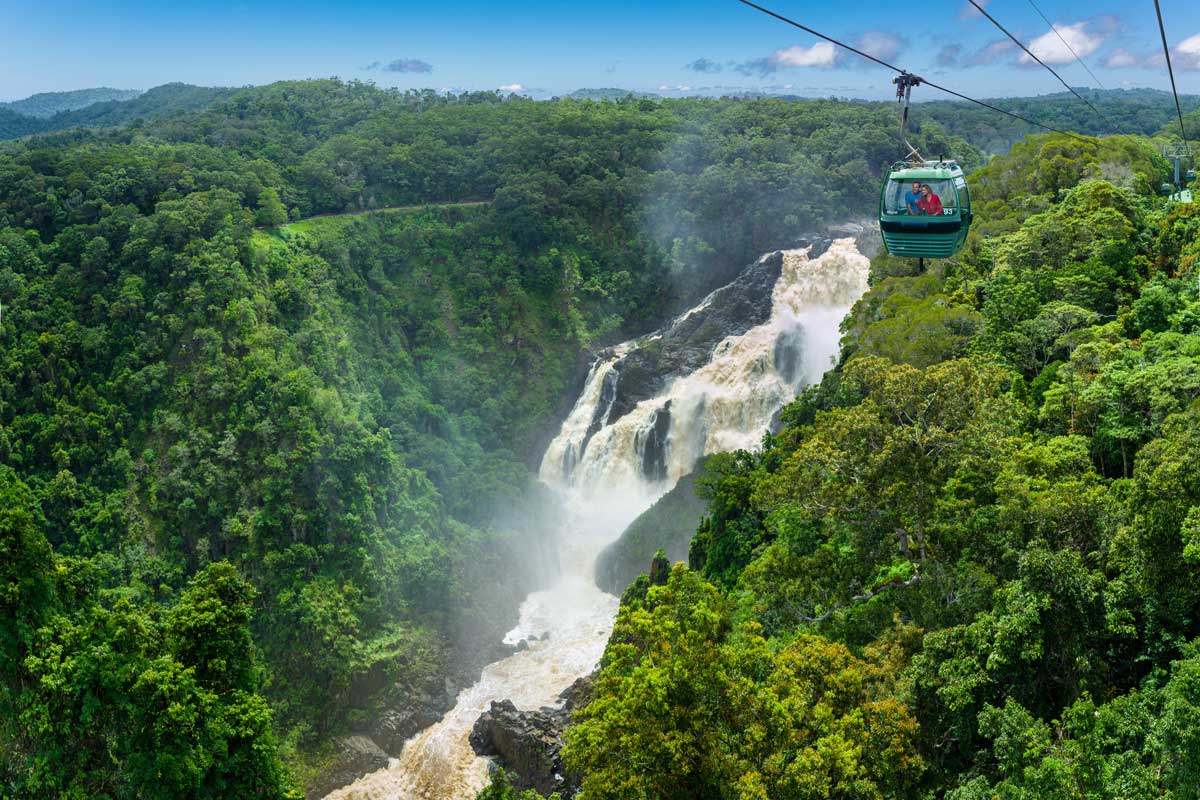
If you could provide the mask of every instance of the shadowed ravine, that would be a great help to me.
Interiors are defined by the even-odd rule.
[[[662,359],[680,371],[660,377],[661,390],[614,417],[612,410],[629,356],[664,349],[679,328],[697,328],[695,318],[721,299],[718,292],[659,332],[608,350],[594,364],[575,407],[544,455],[539,477],[559,492],[568,520],[558,541],[561,572],[553,586],[530,595],[522,605],[519,624],[505,637],[510,643],[537,636],[527,649],[487,666],[478,682],[460,693],[456,705],[442,720],[412,738],[391,765],[327,796],[335,800],[470,800],[487,782],[487,762],[475,755],[467,740],[472,725],[493,700],[509,699],[520,709],[554,705],[561,691],[594,668],[603,651],[618,607],[617,599],[594,586],[594,567],[600,551],[707,453],[756,446],[778,410],[804,386],[816,382],[837,356],[840,320],[867,287],[868,261],[849,238],[834,240],[825,251],[810,261],[808,249],[784,251],[766,321],[721,337],[700,364],[694,364],[686,357]]]

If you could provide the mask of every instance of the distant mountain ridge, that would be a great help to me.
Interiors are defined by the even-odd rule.
[[[6,109],[21,115],[38,119],[48,119],[59,113],[79,110],[100,102],[118,102],[130,100],[142,94],[144,90],[136,89],[117,89],[109,87],[98,87],[60,92],[48,92],[35,94],[23,99],[0,104],[0,109]]]
[[[604,88],[586,88],[578,89],[565,95],[573,99],[608,100],[618,100],[627,97],[659,99],[660,95],[654,93],[637,91],[628,89],[606,87]]]
[[[142,91],[103,87],[64,92],[40,93],[21,100],[0,103],[0,141],[79,127],[114,127],[140,120],[151,121],[190,111],[203,110],[232,96],[240,88],[206,87],[175,82]],[[1110,135],[1118,132],[1151,135],[1175,117],[1172,94],[1158,89],[1137,88],[1099,91],[1081,90],[1102,110],[1103,117],[1065,92],[1031,97],[992,98],[989,102],[1047,125],[1088,135]],[[936,100],[921,101],[914,110],[914,123],[919,127],[923,119],[935,122],[951,133],[975,141],[988,153],[1004,152],[1020,137],[1041,129],[1033,125],[996,119],[995,113],[957,100]],[[663,95],[614,87],[595,87],[578,89],[564,96],[579,100],[616,101],[628,98],[663,100]],[[794,95],[768,95],[747,91],[730,93],[726,96],[744,98],[769,97],[786,102],[805,99]],[[1200,96],[1183,94],[1179,98],[1186,114],[1200,106]],[[879,101],[849,100],[866,104]]]
[[[38,133],[46,133],[84,126],[119,126],[138,120],[153,120],[184,112],[205,108],[238,90],[232,88],[196,86],[182,83],[168,83],[143,92],[139,90],[92,89],[69,92],[40,94],[12,103],[0,104],[0,140],[17,138]],[[15,107],[45,111],[55,105],[72,106],[43,117],[19,111]],[[91,102],[83,106],[77,104],[86,99],[106,96],[110,98]]]
[[[148,90],[132,99],[122,101],[114,100],[96,103],[81,109],[56,115],[48,120],[48,130],[58,130],[80,126],[111,126],[124,124],[137,119],[155,119],[186,111],[201,109],[232,94],[237,89],[220,87],[206,87],[180,83],[168,83]]]

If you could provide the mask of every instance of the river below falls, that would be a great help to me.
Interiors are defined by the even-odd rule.
[[[656,497],[629,486],[626,491],[590,495],[574,490],[562,490],[567,526],[571,532],[560,545],[561,574],[554,586],[530,594],[521,606],[519,624],[504,637],[510,643],[533,639],[527,649],[485,667],[478,682],[460,692],[454,708],[440,721],[408,741],[400,757],[388,766],[328,795],[327,800],[471,800],[488,782],[488,761],[475,755],[468,741],[471,727],[493,700],[510,699],[518,708],[533,709],[556,704],[559,694],[580,677],[591,672],[602,655],[618,609],[618,599],[596,587],[592,570],[601,550],[622,532]]]
[[[485,667],[478,682],[459,693],[455,706],[438,722],[413,737],[390,765],[326,796],[326,800],[471,800],[488,782],[488,761],[475,755],[467,739],[476,719],[495,701],[509,699],[520,710],[555,705],[562,691],[595,668],[607,643],[618,608],[618,599],[595,586],[594,569],[599,553],[707,452],[756,447],[778,410],[804,386],[818,381],[838,355],[840,321],[867,287],[868,259],[860,254],[852,238],[842,238],[810,260],[808,249],[783,251],[781,271],[772,291],[770,320],[719,342],[705,365],[670,382],[658,396],[646,400],[610,424],[611,394],[604,389],[619,361],[628,352],[658,335],[621,344],[595,363],[577,403],[544,457],[539,477],[558,492],[564,511],[564,524],[557,541],[560,572],[551,587],[530,594],[522,604],[518,625],[504,637],[509,644],[529,639],[528,648]],[[665,478],[645,476],[647,434],[666,413],[670,420],[660,460],[665,466]],[[801,342],[800,369],[779,356],[787,342]],[[707,300],[675,320],[705,312]]]

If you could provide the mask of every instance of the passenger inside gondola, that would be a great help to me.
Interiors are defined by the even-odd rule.
[[[919,204],[920,213],[932,216],[940,216],[943,212],[943,206],[940,198],[934,191],[930,184],[926,183],[921,186],[922,194]]]
[[[925,186],[929,186],[929,191],[936,199],[938,209],[935,214],[942,215],[944,207],[953,209],[957,204],[955,190],[950,180],[935,180],[927,184],[920,181],[891,181],[885,196],[885,213],[893,215],[926,216],[930,214]]]
[[[905,205],[908,213],[913,215],[921,213],[919,208],[922,196],[922,190],[920,182],[913,181],[911,188],[904,196]]]

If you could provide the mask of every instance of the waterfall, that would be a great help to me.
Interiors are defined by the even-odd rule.
[[[558,543],[562,568],[555,585],[529,595],[521,606],[519,624],[504,637],[509,644],[536,637],[525,650],[485,667],[479,681],[461,692],[454,707],[442,720],[413,737],[389,766],[327,796],[327,800],[470,800],[487,784],[487,762],[474,754],[466,738],[477,717],[495,700],[509,699],[519,708],[534,709],[556,703],[559,693],[597,665],[612,629],[619,601],[594,585],[594,566],[599,553],[705,454],[739,448],[754,449],[778,412],[800,389],[819,380],[838,354],[840,321],[867,287],[868,261],[850,238],[835,240],[822,254],[809,259],[810,248],[783,252],[780,273],[771,290],[769,316],[766,321],[720,339],[699,367],[670,378],[661,391],[613,419],[626,360],[640,348],[661,347],[662,333],[628,342],[604,352],[593,364],[577,402],[543,457],[539,477],[559,492],[569,521]],[[721,300],[715,292],[672,324],[693,323]]]
[[[639,345],[635,341],[614,349],[594,365],[584,391],[558,437],[551,444],[542,463],[540,477],[550,485],[589,486],[636,485],[645,481],[673,483],[693,468],[698,458],[708,453],[756,447],[778,409],[795,397],[799,388],[817,382],[838,354],[840,321],[865,289],[868,263],[850,239],[836,240],[820,257],[810,260],[806,250],[784,251],[781,275],[773,290],[771,315],[767,322],[719,342],[706,365],[673,381],[662,395],[641,401],[634,410],[613,423],[594,430],[583,421],[607,417],[602,386],[612,378],[625,355]]]

